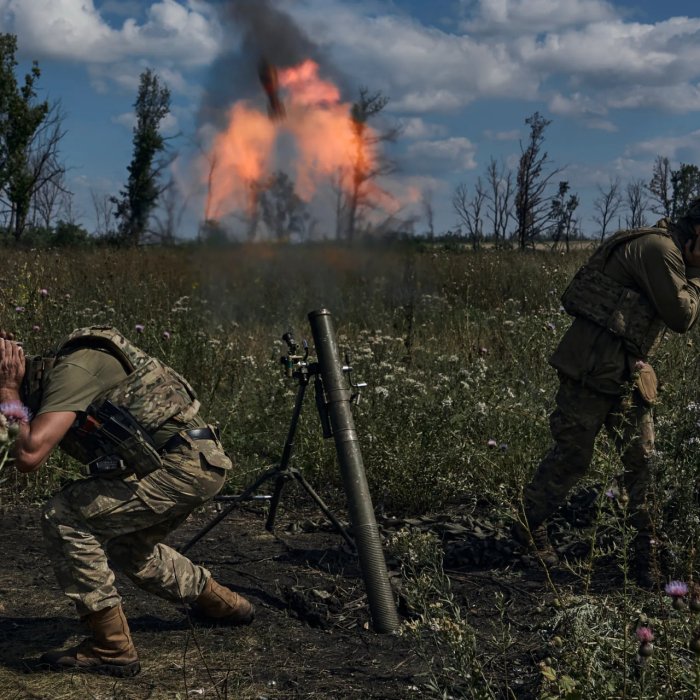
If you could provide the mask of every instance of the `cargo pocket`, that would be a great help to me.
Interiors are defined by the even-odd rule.
[[[649,363],[638,363],[637,375],[635,383],[639,393],[645,403],[651,406],[655,404],[658,396],[658,382],[656,374],[653,368]]]
[[[193,440],[193,448],[199,452],[202,469],[207,467],[220,469],[226,471],[232,469],[233,465],[231,459],[227,456],[219,442],[209,439],[202,439],[200,440]]]

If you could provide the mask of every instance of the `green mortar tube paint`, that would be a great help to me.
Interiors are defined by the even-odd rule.
[[[351,524],[367,593],[374,628],[377,632],[386,633],[395,632],[399,625],[399,619],[389,579],[364,467],[362,456],[351,410],[351,393],[340,361],[335,333],[330,311],[321,309],[308,314],[322,381],[324,386],[329,416],[345,492],[347,497]]]

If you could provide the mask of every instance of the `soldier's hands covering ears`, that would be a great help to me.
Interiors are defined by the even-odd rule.
[[[22,347],[16,342],[0,336],[0,388],[19,390],[25,373],[25,357]]]

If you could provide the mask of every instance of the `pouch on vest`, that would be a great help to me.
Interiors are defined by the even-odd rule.
[[[110,471],[117,473],[134,473],[138,476],[142,477],[161,467],[162,461],[150,437],[127,411],[109,401],[104,401],[91,415],[87,415],[77,430],[96,457],[88,465],[90,473],[106,473]],[[108,469],[110,464],[114,465],[113,470]]]

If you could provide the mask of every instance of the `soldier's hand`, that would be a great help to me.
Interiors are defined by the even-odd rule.
[[[25,357],[22,347],[17,342],[4,338],[0,338],[0,387],[19,391],[25,372]]]
[[[685,246],[684,256],[686,263],[689,267],[700,267],[700,236],[696,236],[695,238],[688,241]]]

